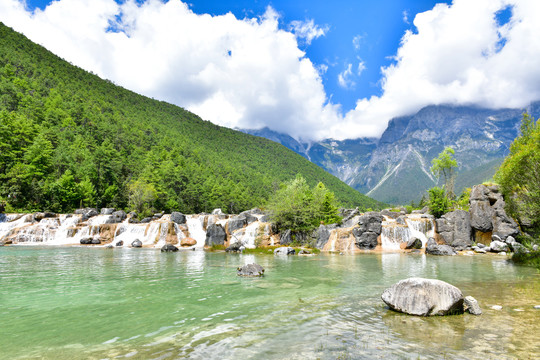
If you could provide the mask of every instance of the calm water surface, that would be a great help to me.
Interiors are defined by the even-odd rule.
[[[311,257],[275,257],[271,255],[233,255],[221,253],[189,252],[163,254],[153,249],[44,248],[15,246],[0,248],[0,358],[5,359],[283,359],[441,359],[540,359],[540,311],[533,307],[540,304],[540,275],[535,269],[511,265],[503,256],[476,256],[432,257],[397,254],[323,255]],[[485,313],[481,316],[466,315],[426,318],[407,316],[389,311],[379,297],[385,288],[402,279],[411,276],[437,278],[451,283],[478,300]],[[266,270],[264,278],[237,278],[235,267],[252,262],[260,263]],[[492,310],[491,305],[502,305],[502,310]]]

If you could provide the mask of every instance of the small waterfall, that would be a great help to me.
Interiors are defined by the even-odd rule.
[[[245,228],[236,230],[233,235],[232,238],[237,240],[243,245],[247,248],[251,248],[252,249],[256,247],[256,239],[259,234],[259,230],[260,224],[259,222],[253,222]],[[233,239],[231,242],[235,242]]]
[[[425,247],[427,242],[429,238],[435,236],[435,221],[431,218],[422,218],[421,215],[415,214],[407,216],[405,220],[409,228],[412,237],[416,237],[422,241],[422,246]]]
[[[194,239],[198,242],[196,243],[195,248],[201,249],[205,247],[204,246],[206,239],[206,233],[203,228],[204,216],[199,217],[198,215],[186,215],[186,222],[188,227],[189,237]]]
[[[401,223],[396,220],[385,216],[385,219],[382,223],[382,231],[381,235],[382,249],[389,251],[396,251],[401,249],[401,244],[406,243],[413,238],[417,238],[421,240],[424,248],[429,237],[433,237],[435,233],[434,219],[430,218],[425,218],[420,214],[406,215]]]
[[[344,229],[338,228],[331,231],[328,242],[323,246],[323,251],[358,251],[358,248],[356,246],[356,240],[353,234],[351,229]]]
[[[28,215],[12,223],[12,229],[18,228],[12,239],[15,242],[20,244],[33,245],[45,244],[50,245],[67,245],[79,242],[72,237],[73,233],[72,229],[80,222],[80,215],[61,215],[55,218],[46,218],[35,224],[24,224],[28,219]],[[4,236],[0,232],[0,239]]]

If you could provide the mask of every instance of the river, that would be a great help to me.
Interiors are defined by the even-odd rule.
[[[309,257],[212,253],[199,250],[165,254],[153,249],[67,247],[12,246],[0,248],[0,359],[179,359],[382,359],[386,358],[423,359],[536,359],[540,353],[540,310],[533,307],[540,304],[540,274],[536,269],[510,264],[505,256],[491,255],[440,257],[417,254],[325,254]],[[481,316],[465,315],[425,318],[408,316],[389,311],[379,297],[385,288],[400,280],[412,276],[435,278],[449,282],[477,299],[484,312]],[[238,278],[235,267],[252,262],[260,263],[267,270],[263,278]],[[492,309],[493,304],[502,306],[501,310]]]

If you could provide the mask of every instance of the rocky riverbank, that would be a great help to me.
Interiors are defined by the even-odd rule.
[[[202,249],[206,247],[224,247],[236,252],[246,248],[277,246],[302,245],[327,251],[403,251],[424,252],[435,255],[453,255],[462,250],[480,254],[488,252],[503,253],[525,249],[514,239],[519,232],[519,226],[505,212],[503,199],[496,186],[477,185],[473,188],[470,201],[470,211],[458,210],[450,212],[437,219],[427,213],[427,209],[413,211],[410,215],[404,210],[361,213],[358,209],[342,210],[343,224],[320,225],[315,231],[296,233],[289,230],[279,233],[274,232],[268,213],[255,209],[232,215],[217,209],[210,214],[187,215],[177,212],[170,214],[161,213],[139,221],[136,214],[108,208],[100,209],[81,209],[72,214],[56,214],[45,212],[30,214],[0,214],[0,243],[7,245],[13,244],[74,245],[126,247],[147,247],[162,248],[165,244],[187,249]]]

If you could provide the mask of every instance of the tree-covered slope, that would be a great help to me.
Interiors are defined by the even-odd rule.
[[[110,206],[129,209],[143,205],[148,212],[152,208],[169,211],[200,212],[220,207],[232,213],[264,204],[281,182],[294,178],[300,172],[311,186],[320,181],[327,185],[344,205],[377,208],[382,204],[359,193],[299,155],[273,142],[212,124],[179,107],[142,96],[117,86],[70,64],[0,23],[0,198],[18,210],[49,209],[55,211],[66,211],[81,206]]]

